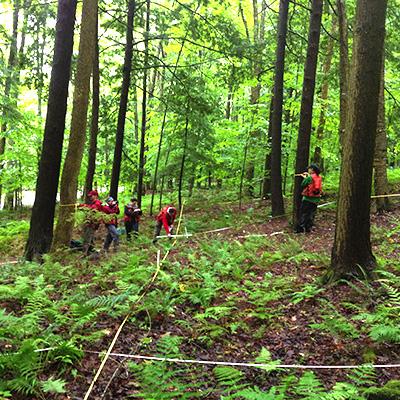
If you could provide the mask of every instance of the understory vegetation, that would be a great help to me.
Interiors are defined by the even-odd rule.
[[[199,197],[184,209],[181,228],[195,235],[173,244],[169,242],[160,244],[161,256],[170,251],[152,285],[147,286],[157,270],[157,247],[151,244],[152,219],[142,221],[143,233],[133,245],[123,244],[120,252],[93,260],[82,257],[81,253],[63,251],[47,257],[42,265],[26,262],[3,264],[0,291],[0,344],[3,350],[0,359],[0,398],[47,399],[82,398],[123,318],[131,314],[112,352],[117,353],[187,359],[269,364],[256,368],[225,365],[201,365],[131,359],[111,355],[92,394],[96,398],[185,399],[379,399],[376,389],[396,377],[396,369],[374,369],[370,364],[390,364],[399,359],[400,327],[400,266],[398,249],[400,234],[399,209],[373,218],[372,241],[380,266],[373,281],[343,281],[333,287],[321,285],[321,279],[329,262],[329,244],[332,239],[334,211],[322,208],[317,220],[319,235],[293,235],[284,221],[275,218],[266,223],[265,205],[259,202],[248,204],[240,214],[233,204],[221,206],[221,202],[204,207],[205,198]],[[26,220],[8,221],[4,213],[2,248],[3,256],[27,237]],[[357,365],[356,369],[308,370],[276,368],[277,364],[330,365]],[[231,229],[202,235],[201,231],[223,228]],[[138,301],[145,289],[147,294]]]

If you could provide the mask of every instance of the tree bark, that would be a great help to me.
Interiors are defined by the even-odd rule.
[[[321,147],[323,140],[326,121],[326,114],[328,107],[329,83],[329,75],[331,70],[333,54],[334,50],[334,36],[336,35],[337,27],[337,20],[334,18],[332,28],[332,36],[329,37],[328,42],[326,54],[325,62],[323,66],[323,80],[321,90],[321,107],[318,125],[316,135],[317,144],[314,151],[313,162],[316,163],[323,171],[323,166],[322,151]]]
[[[19,0],[14,0],[13,13],[13,29],[11,39],[10,47],[9,56],[7,64],[7,75],[5,81],[5,85],[4,96],[6,100],[10,98],[11,89],[13,81],[13,74],[15,73],[14,69],[18,63],[17,51],[17,47],[19,15],[20,5]],[[5,122],[7,119],[7,106],[5,106],[2,111],[4,121],[1,125],[0,140],[0,158],[4,155],[6,147],[6,141],[5,134],[7,130],[7,123]],[[2,190],[2,185],[0,181],[0,204],[1,206]],[[0,165],[0,172],[3,167],[4,166]],[[3,203],[6,205],[6,202]]]
[[[346,8],[346,4],[345,0],[337,0],[337,8],[339,29],[340,45],[340,119],[339,138],[341,146],[344,142],[348,106],[349,86],[349,69],[350,69],[348,41],[348,28]]]
[[[100,96],[100,81],[99,58],[98,26],[98,21],[97,19],[96,28],[96,38],[94,59],[93,63],[92,86],[92,109],[90,133],[89,151],[87,172],[85,181],[84,198],[86,198],[88,192],[93,189],[93,182],[96,166],[97,139],[99,128],[99,118]]]
[[[313,0],[310,21],[307,54],[305,63],[303,87],[300,116],[300,120],[296,155],[295,172],[300,173],[305,171],[309,161],[310,143],[312,124],[312,117],[313,105],[316,77],[316,72],[318,56],[320,36],[322,12],[323,8],[323,0]],[[299,218],[301,199],[301,177],[296,177],[295,182],[293,196],[293,224],[296,225]]]
[[[384,93],[385,81],[385,59],[383,56],[380,88],[379,92],[378,115],[376,137],[374,163],[374,179],[375,195],[381,196],[389,193],[389,186],[387,174],[387,139],[385,117],[385,97]],[[381,197],[376,199],[377,212],[380,213],[389,210],[390,206],[389,197]]]
[[[271,148],[269,148],[266,152],[265,160],[264,165],[264,174],[262,188],[262,198],[266,199],[270,198],[271,190]],[[272,95],[270,103],[270,108],[268,132],[267,145],[271,146],[272,138],[272,128],[273,106],[273,93]]]
[[[184,144],[182,157],[181,164],[179,179],[178,194],[178,201],[179,209],[181,209],[182,205],[182,187],[184,172],[185,163],[186,157],[186,153],[188,137],[189,113],[188,115],[189,110],[187,108],[187,112],[185,125],[184,140]]]
[[[52,242],[55,207],[60,171],[67,105],[68,91],[71,67],[76,6],[78,0],[58,0],[58,7],[53,64],[51,76],[46,121],[38,175],[36,186],[36,195],[31,217],[29,235],[25,251],[25,256],[28,260],[32,260],[49,251]]]
[[[98,3],[97,0],[83,0],[79,50],[76,74],[71,122],[70,134],[67,152],[62,173],[60,189],[60,205],[58,215],[58,222],[56,228],[52,247],[54,250],[62,246],[69,246],[72,237],[72,233],[74,225],[74,214],[77,197],[78,178],[85,145],[88,106],[90,87],[90,79],[93,69],[93,61],[94,61]]]
[[[281,0],[280,5],[279,13],[278,36],[276,54],[275,75],[275,79],[273,99],[273,108],[271,124],[271,194],[272,216],[284,215],[284,207],[282,191],[281,155],[282,151],[282,120],[283,98],[283,85],[285,61],[285,51],[287,30],[288,18],[289,0]]]
[[[146,18],[145,37],[144,41],[145,49],[144,61],[143,82],[142,112],[141,136],[140,143],[139,163],[138,174],[138,185],[137,192],[138,206],[141,207],[142,201],[145,160],[145,140],[146,134],[147,112],[147,75],[148,69],[149,51],[148,47],[149,45],[150,23],[150,0],[146,0]]]
[[[385,32],[385,23],[387,0],[358,0],[357,5],[352,69],[350,87],[352,95],[349,101],[349,105],[344,142],[336,226],[334,245],[332,251],[331,268],[327,278],[338,279],[355,275],[364,277],[371,274],[376,264],[375,258],[372,252],[370,238],[370,203],[373,162],[378,115],[379,92],[380,88],[383,48]]]
[[[265,15],[265,9],[264,5],[259,13],[257,0],[252,0],[253,12],[253,22],[254,26],[253,35],[253,43],[255,50],[253,62],[253,77],[257,79],[257,84],[251,87],[250,102],[252,116],[253,122],[258,115],[259,105],[258,107],[261,91],[261,85],[260,81],[262,68],[261,49],[264,39],[264,33],[265,29],[263,25],[265,22],[264,13]],[[254,181],[253,183],[255,172],[255,152],[254,150],[257,146],[260,140],[260,133],[259,129],[252,129],[249,138],[249,142],[247,158],[247,163],[245,175],[246,179],[246,184],[245,191],[248,196],[254,196]]]
[[[115,145],[111,180],[110,189],[110,195],[116,199],[118,196],[118,189],[122,157],[124,136],[125,125],[128,101],[131,76],[133,51],[133,31],[134,19],[136,8],[136,4],[135,0],[129,0],[126,40],[123,73],[123,79],[122,83],[117,126],[116,139]]]

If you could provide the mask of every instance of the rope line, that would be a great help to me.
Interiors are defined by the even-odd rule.
[[[153,356],[134,355],[121,353],[110,352],[109,356],[131,359],[153,361],[159,361],[164,362],[206,365],[215,365],[232,366],[254,368],[268,368],[291,369],[356,369],[362,367],[367,367],[381,369],[400,368],[400,364],[371,364],[349,365],[313,365],[291,364],[260,363],[238,362],[189,359],[183,359],[163,357]],[[51,347],[47,348],[34,350],[38,353],[51,351],[58,349],[55,347]],[[101,355],[105,353],[103,352],[88,350],[82,350],[86,353]]]
[[[106,363],[109,358],[123,328],[128,320],[132,316],[133,312],[132,310],[124,319],[120,325],[99,367],[84,397],[84,400],[88,399]],[[157,255],[157,268],[151,279],[139,297],[132,305],[133,306],[139,303],[145,296],[152,285],[156,279],[161,268],[162,263],[166,260],[171,250],[177,242],[176,237],[171,247],[167,252],[161,261],[160,250],[158,250]],[[184,202],[181,209],[177,228],[177,234],[179,233],[184,205]]]

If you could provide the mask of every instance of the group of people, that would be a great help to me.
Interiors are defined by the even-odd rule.
[[[88,202],[79,206],[86,208],[85,220],[83,230],[83,251],[87,254],[93,247],[95,233],[102,222],[106,225],[107,233],[103,246],[103,250],[108,251],[112,243],[115,251],[119,245],[118,216],[120,212],[118,201],[111,196],[107,198],[104,206],[99,199],[99,193],[94,189],[87,194]],[[302,186],[302,201],[299,220],[295,229],[295,233],[310,232],[313,225],[318,203],[322,195],[322,180],[319,167],[315,164],[311,164],[308,168],[308,171],[297,175],[303,177]],[[132,198],[130,202],[124,208],[124,213],[123,220],[127,237],[127,241],[131,241],[132,237],[132,232],[135,237],[139,234],[139,225],[142,211],[138,206],[137,198]],[[156,217],[156,223],[154,233],[153,243],[156,243],[163,227],[168,237],[172,237],[174,221],[177,215],[177,209],[172,205],[168,205],[162,209]]]
[[[111,196],[107,198],[104,206],[99,199],[99,194],[95,189],[87,193],[87,202],[78,206],[86,210],[83,228],[83,240],[82,249],[86,255],[94,248],[94,240],[95,234],[101,223],[104,223],[107,230],[107,234],[103,246],[103,250],[107,252],[113,243],[114,250],[118,249],[120,233],[118,229],[118,216],[120,212],[118,201]],[[142,210],[138,207],[138,202],[136,198],[132,198],[130,202],[124,208],[123,222],[125,227],[127,241],[131,241],[132,234],[136,237],[139,233],[139,229],[140,219],[143,214]],[[173,226],[177,213],[176,207],[170,205],[163,208],[157,216],[153,242],[156,243],[161,230],[163,226],[168,237],[172,237]]]

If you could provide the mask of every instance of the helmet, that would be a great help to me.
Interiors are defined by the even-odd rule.
[[[106,203],[110,203],[114,201],[113,197],[109,196],[111,197],[109,197],[106,199]]]
[[[97,196],[98,198],[99,194],[98,196],[98,191],[96,190],[93,190],[89,191],[87,195],[90,196]]]

